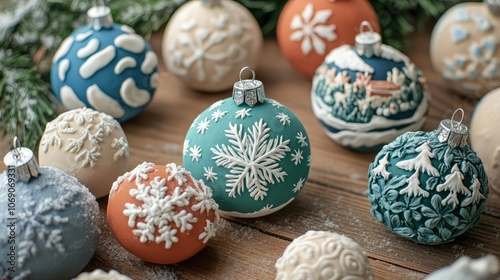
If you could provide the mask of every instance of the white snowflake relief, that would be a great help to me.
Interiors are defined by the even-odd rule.
[[[294,163],[296,165],[300,164],[302,159],[303,159],[302,152],[302,150],[298,149],[296,151],[295,149],[291,156],[291,159]]]
[[[221,106],[224,102],[224,100],[220,100],[214,103],[209,107],[209,111],[211,111],[216,108]]]
[[[203,232],[199,234],[198,239],[205,243],[211,238],[215,236],[215,228],[214,223],[207,219],[206,221],[206,225]]]
[[[334,24],[324,25],[332,15],[333,12],[329,9],[320,10],[314,13],[314,7],[312,3],[308,3],[300,15],[294,15],[290,24],[290,28],[296,31],[290,35],[290,41],[301,41],[301,49],[303,54],[307,55],[314,49],[315,52],[321,55],[325,54],[326,46],[322,38],[326,39],[328,41],[333,41],[338,37],[334,32],[336,27]]]
[[[284,107],[282,104],[272,99],[268,99],[268,100],[271,104],[272,106],[278,108],[278,109]]]
[[[251,116],[250,112],[251,110],[251,108],[243,108],[243,109],[236,111],[235,114],[236,115],[235,118],[239,118],[243,119],[248,116]]]
[[[229,141],[230,145],[222,144],[210,149],[215,155],[213,158],[218,166],[223,166],[231,171],[224,176],[228,179],[226,185],[226,191],[229,197],[235,198],[237,194],[240,195],[246,188],[249,192],[251,197],[257,200],[263,200],[267,194],[268,188],[268,183],[282,182],[287,174],[282,168],[279,163],[286,155],[290,150],[289,145],[290,139],[283,140],[283,136],[277,136],[273,139],[269,139],[270,128],[266,124],[261,118],[259,122],[255,122],[251,128],[248,128],[248,133],[244,133],[242,124],[238,125],[229,124],[229,129],[225,130],[225,134]]]
[[[295,184],[292,185],[295,187],[292,191],[295,193],[301,191],[301,190],[304,185],[305,179],[303,178],[299,178],[299,181]]]
[[[78,161],[82,161],[82,165],[80,166],[84,167],[88,166],[90,164],[91,167],[94,167],[98,159],[101,155],[97,150],[98,148],[99,147],[95,146],[90,151],[86,149],[81,153],[76,156],[76,160]]]
[[[190,187],[186,189],[187,192],[194,196],[197,203],[191,206],[191,210],[196,211],[200,211],[198,212],[202,213],[206,211],[208,215],[211,209],[216,212],[216,218],[218,218],[217,209],[218,211],[218,205],[212,198],[212,189],[208,187],[204,184],[202,180],[197,181],[193,180],[193,185],[194,183],[195,188]]]
[[[205,131],[209,129],[210,124],[210,120],[207,119],[209,118],[205,118],[205,119],[201,121],[198,123],[196,132],[199,133],[204,134]]]
[[[187,153],[189,148],[189,144],[190,140],[185,139],[184,141],[183,148],[183,155],[187,155],[185,154]]]
[[[211,114],[211,119],[215,121],[216,122],[218,122],[218,120],[222,119],[227,112],[228,111],[222,111],[219,109],[216,110],[216,111]]]
[[[307,159],[307,163],[308,161],[307,166],[310,166],[311,162],[311,156],[309,155]]]
[[[217,180],[217,173],[213,172],[213,167],[209,166],[211,167],[204,167],[204,175],[207,181],[215,182],[213,181],[216,180]]]
[[[290,122],[290,117],[286,114],[285,114],[282,112],[281,112],[275,117],[278,118],[280,122],[281,122],[283,126],[290,125],[291,121]]]
[[[114,155],[114,159],[115,161],[119,159],[119,157],[127,157],[129,156],[128,143],[125,141],[123,137],[119,137],[121,138],[115,138],[113,139],[113,143],[111,144],[111,148],[116,150],[116,151]]]
[[[192,206],[191,210],[202,212],[217,209],[216,203],[211,197],[211,191],[201,191],[202,188],[209,189],[194,182],[195,187],[188,186],[183,189],[179,186],[175,187],[174,191],[169,195],[167,193],[168,188],[166,184],[167,180],[175,180],[184,184],[187,180],[187,173],[185,169],[172,163],[166,166],[166,170],[169,175],[167,179],[158,176],[149,182],[149,185],[143,184],[136,184],[136,188],[131,189],[129,193],[135,199],[142,202],[141,206],[133,203],[126,203],[123,213],[128,219],[128,226],[131,228],[134,235],[139,237],[139,241],[143,243],[150,242],[160,243],[165,242],[165,248],[170,249],[174,243],[180,241],[176,234],[179,232],[183,233],[192,229],[194,224],[198,222],[198,218],[192,213],[177,207],[184,207],[190,204],[190,201],[193,195],[198,203]]]
[[[143,163],[139,165],[131,171],[130,172],[126,172],[123,176],[118,177],[116,181],[114,182],[110,191],[110,197],[112,196],[114,192],[118,189],[120,183],[121,184],[125,179],[129,182],[131,182],[135,180],[135,184],[138,185],[142,184],[142,180],[146,180],[150,177],[146,174],[154,171],[155,165],[154,163],[144,162]]]
[[[189,148],[190,153],[191,152],[189,156],[190,156],[192,161],[194,162],[194,161],[198,162],[201,157],[201,153],[202,149],[197,145],[192,146],[194,147]]]
[[[297,134],[296,138],[297,138],[299,143],[301,146],[302,147],[308,146],[308,144],[306,140],[307,140],[307,138],[300,130]]]

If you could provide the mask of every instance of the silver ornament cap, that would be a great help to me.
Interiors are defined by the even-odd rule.
[[[111,27],[113,23],[113,19],[112,17],[110,8],[106,6],[94,6],[87,11],[87,21],[90,26],[95,30],[98,31],[104,28],[106,28],[106,29]]]
[[[32,177],[37,177],[42,173],[40,169],[37,161],[32,151],[28,148],[22,147],[17,137],[14,137],[13,144],[14,149],[6,154],[4,158],[4,162],[8,169],[14,169],[16,177],[16,181],[20,180],[27,183]]]
[[[241,70],[239,75],[240,81],[236,82],[233,87],[233,92],[232,96],[237,105],[246,104],[253,108],[257,103],[264,103],[265,97],[264,87],[262,82],[258,80],[255,80],[255,72],[251,67],[246,66]],[[245,70],[250,70],[252,73],[252,79],[242,80],[242,75]]]
[[[500,16],[500,0],[484,0],[484,2],[488,8],[491,13],[496,16]]]
[[[441,143],[448,142],[448,145],[452,148],[460,147],[463,148],[467,144],[468,134],[469,136],[469,131],[468,127],[463,124],[462,123],[464,117],[464,113],[463,109],[459,108],[453,114],[451,120],[449,119],[442,120],[438,128],[438,139]],[[456,112],[461,112],[462,114],[460,121],[455,121],[454,119]]]
[[[371,24],[367,21],[363,21],[360,25],[359,34],[356,35],[355,40],[356,46],[356,50],[359,55],[363,55],[368,58],[375,56],[379,56],[381,53],[381,46],[382,44],[381,35],[373,31]]]

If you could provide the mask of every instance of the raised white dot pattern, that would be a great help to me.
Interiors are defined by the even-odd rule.
[[[60,62],[58,70],[58,76],[60,81],[64,82],[66,79],[66,75],[68,70],[70,66],[70,62],[69,59],[64,59]]]
[[[121,74],[124,70],[128,68],[132,68],[136,67],[137,63],[137,61],[132,57],[124,57],[115,65],[114,72],[117,75]]]
[[[142,37],[136,34],[124,34],[117,36],[114,40],[114,44],[119,48],[123,49],[130,52],[138,54],[144,51],[145,45],[145,43]]]
[[[120,95],[125,103],[130,106],[135,108],[146,105],[150,101],[151,96],[147,90],[137,88],[134,79],[128,77],[122,84],[120,90]]]
[[[116,51],[114,46],[109,46],[89,57],[81,66],[79,70],[80,75],[84,80],[94,75],[96,72],[105,67],[114,59],[116,55]]]
[[[95,84],[86,89],[88,90],[86,92],[88,102],[98,111],[108,114],[115,118],[119,118],[125,115],[125,111],[118,102],[109,96],[100,89],[97,84]]]
[[[94,38],[93,38],[87,43],[88,44],[77,51],[77,57],[81,59],[88,57],[93,54],[98,50],[100,43],[98,39]]]

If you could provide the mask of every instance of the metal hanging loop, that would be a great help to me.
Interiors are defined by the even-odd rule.
[[[379,33],[373,31],[371,24],[367,21],[363,21],[360,25],[359,34],[356,35],[355,40],[356,46],[356,50],[359,55],[363,55],[368,58],[375,56],[379,56],[381,53],[381,47],[382,43],[381,36]]]
[[[38,163],[33,153],[30,149],[21,146],[21,144],[17,136],[13,138],[13,150],[7,153],[4,158],[4,162],[8,169],[13,169],[15,174],[16,181],[20,180],[24,182],[28,182],[32,177],[37,177],[42,173],[39,168]]]
[[[94,30],[98,31],[104,28],[107,29],[112,27],[113,21],[110,8],[106,6],[102,5],[103,6],[95,6],[90,8],[87,12],[87,19],[88,25],[92,26]]]
[[[239,76],[239,81],[234,84],[233,88],[233,92],[232,96],[237,105],[247,104],[248,106],[253,107],[258,103],[264,103],[265,97],[265,93],[263,84],[260,80],[255,80],[255,71],[251,68],[247,66],[241,69]],[[243,80],[243,74],[246,70],[250,70],[252,73],[252,79]]]
[[[463,148],[467,143],[469,132],[469,128],[462,123],[465,115],[463,108],[459,108],[453,112],[452,119],[446,119],[441,121],[439,126],[437,130],[438,130],[438,139],[441,143],[448,142],[448,145],[452,148],[460,147]],[[455,115],[460,111],[462,115],[460,121],[455,121]]]

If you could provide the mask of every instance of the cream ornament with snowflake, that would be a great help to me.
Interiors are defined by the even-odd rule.
[[[113,184],[108,203],[108,220],[111,230],[121,245],[130,252],[147,261],[160,264],[171,264],[180,262],[192,256],[202,250],[210,239],[215,236],[215,228],[218,217],[217,211],[218,205],[212,198],[212,190],[206,186],[201,180],[197,181],[182,167],[172,163],[165,165],[156,165],[152,163],[144,162],[131,171],[118,178]]]
[[[279,210],[291,202],[304,186],[309,172],[311,149],[307,132],[298,118],[287,108],[275,100],[262,98],[254,104],[254,93],[264,89],[260,86],[245,88],[244,85],[256,85],[259,81],[246,80],[235,84],[234,95],[248,101],[239,105],[230,98],[215,102],[195,119],[188,132],[184,144],[183,162],[187,169],[191,171],[194,177],[203,179],[208,186],[213,189],[214,197],[222,213],[239,217],[257,217],[267,215]]]
[[[256,68],[263,45],[263,38],[258,24],[249,11],[237,2],[228,0],[210,0],[206,1],[196,0],[187,2],[176,11],[167,25],[163,39],[163,55],[168,71],[179,78],[187,86],[200,91],[212,92],[230,89],[234,82],[230,74],[240,70],[244,66],[249,65]]]
[[[71,110],[61,114],[55,119],[47,124],[39,146],[39,160],[41,165],[56,167],[75,177],[84,185],[98,198],[107,196],[114,180],[128,169],[129,155],[127,138],[119,123],[112,117],[106,114],[95,111],[89,108]]]
[[[377,16],[367,0],[345,0],[339,1],[317,0],[290,0],[285,6],[280,15],[277,26],[277,37],[281,51],[294,68],[306,76],[312,77],[326,55],[333,49],[344,44],[354,44],[354,39],[357,28],[362,21],[367,20],[379,31]]]
[[[500,87],[500,10],[500,2],[487,0],[482,3],[461,3],[449,9],[439,20],[433,29],[430,46],[431,61],[436,71],[442,75],[447,85],[452,88],[454,92],[463,96],[478,99],[493,89]]]

